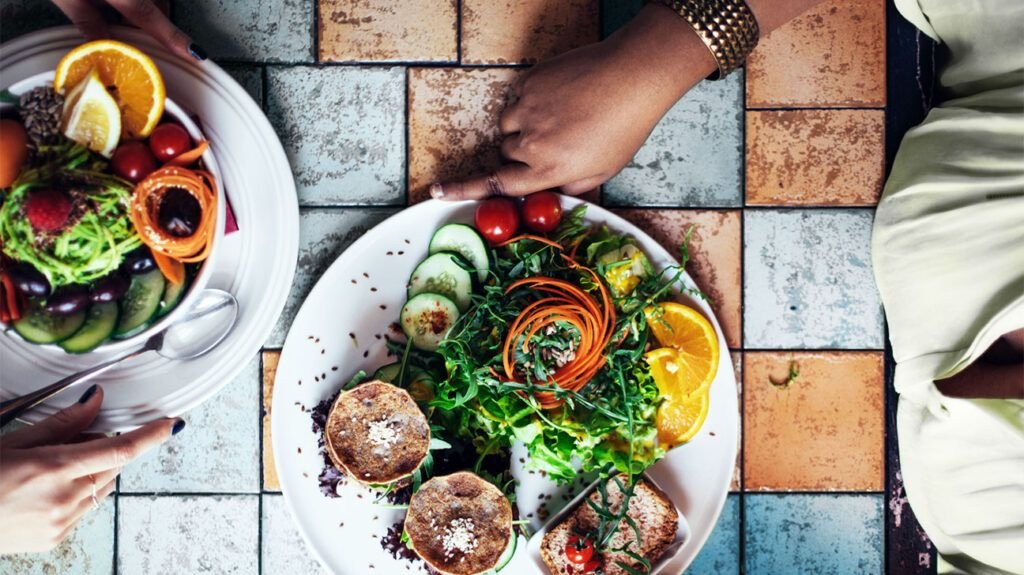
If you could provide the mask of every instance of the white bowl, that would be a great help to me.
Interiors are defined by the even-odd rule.
[[[224,234],[226,211],[226,202],[222,184],[223,180],[213,150],[208,148],[202,157],[206,170],[212,174],[217,184],[217,210],[213,243],[210,254],[200,267],[186,293],[172,311],[155,322],[143,331],[131,337],[121,340],[110,340],[88,353],[103,352],[116,352],[138,347],[151,336],[165,329],[175,322],[191,307],[199,293],[204,289],[215,266],[213,264],[217,255],[217,248]],[[191,117],[168,96],[165,100],[164,115],[183,125],[194,142],[206,139],[199,127]],[[37,87],[53,85],[54,71],[34,75],[6,88],[13,94],[20,95]],[[13,337],[21,338],[13,329],[5,329],[5,333]],[[56,344],[48,344],[44,346],[59,349]],[[13,105],[4,103],[4,107]]]

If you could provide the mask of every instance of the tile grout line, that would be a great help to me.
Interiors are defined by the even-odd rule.
[[[405,105],[404,110],[405,120],[403,123],[403,132],[405,153],[404,172],[404,179],[405,197],[404,204],[400,209],[406,208],[410,206],[412,192],[410,184],[410,174],[411,140],[410,135],[411,101],[410,80],[412,71],[412,67],[406,67],[404,76],[405,98]]]
[[[461,67],[463,58],[462,48],[463,36],[463,18],[462,14],[463,10],[463,0],[456,0],[456,65]]]

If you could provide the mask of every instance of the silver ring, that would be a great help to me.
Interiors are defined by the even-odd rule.
[[[91,487],[92,491],[90,496],[91,498],[93,509],[97,509],[99,507],[99,503],[97,495],[97,490],[95,478],[91,473],[89,477],[91,481]]]

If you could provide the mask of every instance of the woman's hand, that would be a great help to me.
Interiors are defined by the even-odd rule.
[[[183,59],[201,61],[206,59],[206,54],[199,46],[191,42],[190,38],[170,21],[151,0],[53,0],[54,4],[77,26],[86,38],[91,40],[108,37],[106,21],[99,5],[107,4],[123,16],[129,22],[146,32],[161,43],[170,51]]]
[[[183,420],[160,420],[119,436],[92,438],[82,435],[97,416],[103,397],[102,389],[94,386],[82,396],[80,402],[33,426],[23,428],[0,437],[0,527],[0,554],[49,550],[66,538],[80,519],[114,490],[116,477],[123,466],[163,442],[184,427]]]

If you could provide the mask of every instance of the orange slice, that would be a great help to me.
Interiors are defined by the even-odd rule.
[[[684,305],[673,302],[665,302],[644,308],[645,317],[654,337],[661,346],[675,349],[680,353],[676,362],[679,368],[686,371],[690,377],[704,385],[709,385],[717,373],[720,353],[717,335],[712,325],[700,312]]]
[[[659,408],[656,418],[659,444],[668,449],[677,446],[690,440],[699,432],[707,417],[709,409],[709,400],[708,393],[704,391],[685,401],[680,401],[670,397],[665,400]]]
[[[122,111],[124,128],[130,137],[137,138],[148,136],[159,121],[163,113],[165,94],[165,87],[160,73],[152,59],[136,48],[121,42],[110,40],[99,40],[80,45],[69,52],[62,58],[56,70],[53,86],[58,93],[64,94],[83,80],[95,68],[104,85],[112,92]]]

